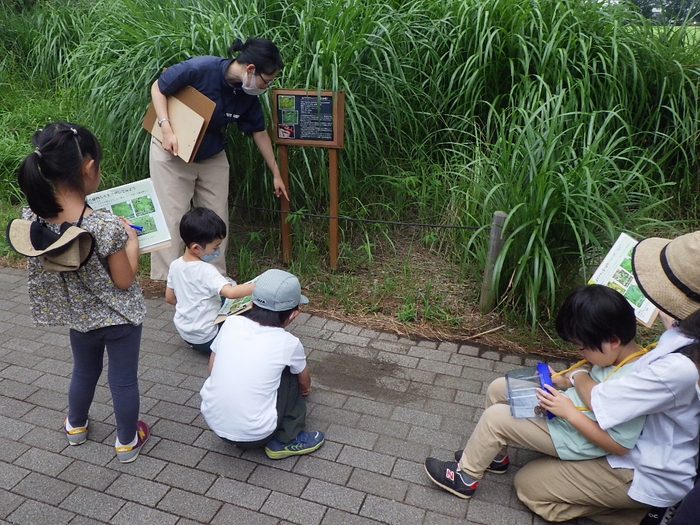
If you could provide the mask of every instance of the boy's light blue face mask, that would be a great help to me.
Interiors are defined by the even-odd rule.
[[[696,392],[699,399],[700,399],[700,385],[696,383],[695,388],[696,388]]]
[[[199,257],[203,262],[204,262],[208,263],[220,255],[220,249],[217,249],[215,252],[211,253],[203,253],[205,254]]]

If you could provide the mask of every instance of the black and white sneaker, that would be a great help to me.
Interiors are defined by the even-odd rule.
[[[494,459],[486,469],[487,472],[498,474],[503,474],[507,473],[509,466],[509,456],[505,455],[500,459]],[[460,451],[455,451],[454,458],[455,456],[455,461],[459,462],[461,459],[463,451],[459,450]]]
[[[640,525],[667,525],[675,513],[676,507],[675,505],[668,508],[652,507],[640,523]]]
[[[431,480],[437,485],[449,492],[463,499],[469,499],[474,493],[478,485],[478,481],[474,480],[459,470],[457,462],[444,462],[431,457],[425,459],[425,470]]]

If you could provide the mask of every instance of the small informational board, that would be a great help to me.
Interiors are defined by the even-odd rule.
[[[658,314],[658,309],[644,296],[635,280],[632,269],[632,252],[638,241],[623,232],[618,238],[599,266],[587,284],[599,284],[607,286],[621,293],[633,307],[638,321],[645,326],[650,327]]]
[[[275,138],[278,145],[310,146],[342,149],[343,145],[344,115],[344,91],[320,91],[293,89],[274,89],[273,93],[273,117]]]
[[[330,268],[336,271],[338,255],[338,150],[343,148],[344,128],[344,92],[338,91],[291,89],[273,89],[272,93],[273,101],[273,135],[278,146],[280,174],[284,184],[289,187],[287,146],[305,146],[328,148],[329,198],[329,209],[330,213],[329,228]],[[287,263],[291,262],[291,229],[287,221],[289,210],[289,202],[285,199],[281,199],[281,229],[283,262]]]
[[[171,237],[151,180],[147,178],[142,180],[91,194],[86,197],[87,204],[94,210],[104,209],[128,220],[133,224],[143,228],[137,232],[139,243],[139,253],[146,253],[171,246]]]
[[[167,97],[168,105],[168,119],[174,133],[178,140],[178,156],[187,163],[193,162],[216,105],[213,101],[191,86],[187,86],[173,95]],[[148,108],[142,124],[143,128],[153,135],[158,141],[162,142],[162,130],[157,124],[157,116],[152,101]]]

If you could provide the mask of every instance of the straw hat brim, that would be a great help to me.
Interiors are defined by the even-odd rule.
[[[94,239],[90,233],[76,226],[67,226],[54,242],[44,249],[38,249],[33,246],[31,239],[32,224],[37,222],[21,219],[12,219],[8,225],[6,232],[6,239],[11,248],[22,255],[29,257],[38,257],[44,268],[48,271],[73,271],[79,269],[90,257],[94,250]]]
[[[674,318],[682,320],[700,308],[700,303],[691,299],[674,285],[666,275],[661,262],[661,252],[672,240],[661,238],[649,238],[641,241],[635,246],[632,257],[632,265],[634,276],[643,294],[657,307],[662,311]]]

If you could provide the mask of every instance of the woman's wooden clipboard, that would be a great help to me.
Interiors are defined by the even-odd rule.
[[[192,163],[213,113],[216,103],[191,86],[187,86],[173,95],[167,97],[168,103],[168,118],[171,126],[178,140],[178,156],[188,163]],[[157,118],[152,101],[148,108],[142,124],[143,128],[153,135],[158,141],[162,142],[162,133],[160,128],[157,124]]]

